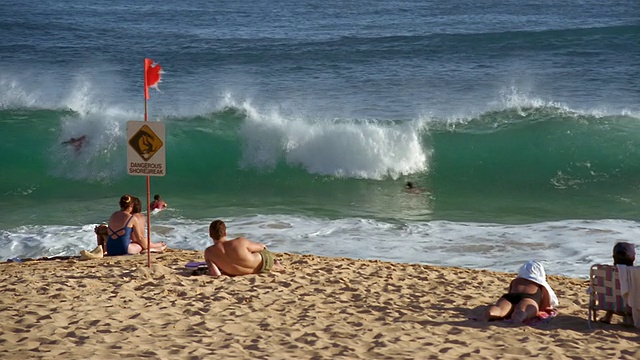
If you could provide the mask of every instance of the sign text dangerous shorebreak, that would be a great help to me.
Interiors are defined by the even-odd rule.
[[[163,164],[155,163],[142,163],[130,162],[129,165],[129,174],[150,175],[157,175],[164,176],[165,172]]]

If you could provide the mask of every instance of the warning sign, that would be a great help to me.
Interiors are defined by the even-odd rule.
[[[127,124],[127,136],[128,140],[127,153],[127,166],[129,175],[156,176],[165,176],[165,148],[164,144],[165,138],[164,123],[157,122],[129,121]]]

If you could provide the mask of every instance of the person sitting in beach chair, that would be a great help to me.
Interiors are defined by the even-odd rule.
[[[545,271],[541,263],[537,261],[529,261],[521,266],[515,279],[511,281],[507,293],[501,296],[496,303],[488,308],[483,316],[483,320],[487,321],[505,319],[510,319],[517,324],[523,324],[527,321],[537,316],[539,311],[549,308],[554,308],[558,306],[558,300],[556,295],[547,282]]]
[[[613,255],[614,265],[619,265],[634,266],[635,256],[635,248],[633,244],[626,242],[619,242],[614,245],[613,251]],[[614,313],[613,311],[607,311],[605,315],[599,321],[603,323],[610,324]],[[633,325],[633,317],[625,314],[623,317],[623,325]]]
[[[226,225],[222,220],[215,220],[210,224],[209,233],[215,245],[207,247],[204,253],[205,260],[209,269],[209,275],[218,276],[222,274],[233,276],[263,273],[273,270],[281,271],[285,269],[264,244],[253,242],[243,237],[239,237],[231,240],[227,240]]]

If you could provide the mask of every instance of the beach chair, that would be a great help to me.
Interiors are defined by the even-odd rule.
[[[626,315],[631,316],[632,310],[626,303],[621,295],[619,275],[617,267],[613,265],[596,264],[590,267],[590,280],[589,291],[590,297],[589,304],[588,325],[591,329],[591,321],[597,321],[597,313],[599,310],[606,311],[613,311],[614,314],[622,316]]]

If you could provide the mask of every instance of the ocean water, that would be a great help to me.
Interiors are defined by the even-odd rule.
[[[164,69],[158,91],[150,89],[149,120],[165,123],[167,176],[150,178],[151,194],[161,193],[170,208],[151,216],[151,241],[165,241],[173,248],[202,249],[209,245],[208,224],[219,217],[228,223],[230,236],[242,235],[267,244],[273,251],[512,271],[529,258],[542,260],[548,273],[585,278],[592,263],[611,263],[611,250],[616,241],[639,242],[640,150],[640,3],[636,0],[607,3],[589,0],[539,1],[534,4],[497,1],[304,1],[235,2],[179,1],[145,4],[122,1],[6,1],[0,7],[0,259],[68,255],[95,247],[94,225],[106,221],[124,192],[146,199],[146,177],[126,175],[126,122],[144,119],[143,58],[155,59]],[[88,141],[77,151],[61,143],[84,134]],[[412,180],[422,191],[406,192],[403,185]]]

